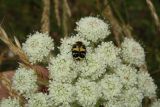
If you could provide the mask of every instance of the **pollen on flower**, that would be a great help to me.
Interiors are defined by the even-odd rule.
[[[31,35],[29,35],[29,38],[25,41],[27,42],[23,43],[23,47],[22,47],[24,51],[27,55],[30,61],[30,62],[34,64],[35,63],[44,61],[44,59],[48,57],[51,50],[55,49],[54,48],[53,39],[52,41],[51,37],[49,37],[47,33],[41,33],[37,32]]]
[[[81,20],[76,23],[77,25],[76,29],[75,30],[79,33],[80,33],[82,37],[86,38],[86,39],[91,41],[93,42],[97,42],[97,40],[102,40],[108,36],[110,34],[109,25],[102,20],[98,18],[94,17],[93,17],[89,16],[91,17],[86,17],[79,19]]]

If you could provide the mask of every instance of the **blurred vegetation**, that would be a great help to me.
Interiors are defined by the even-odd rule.
[[[149,9],[146,3],[146,0],[109,0],[109,3],[106,5],[110,5],[112,9],[114,14],[120,23],[129,24],[132,28],[133,37],[142,44],[145,49],[146,55],[146,60],[148,69],[155,81],[160,88],[160,33],[157,29],[154,22]],[[41,0],[0,0],[0,23],[3,19],[2,25],[7,32],[10,37],[16,36],[20,41],[21,43],[25,41],[27,37],[27,35],[36,31],[40,31],[41,23],[41,17],[43,8],[43,4]],[[102,13],[105,7],[104,2],[106,0],[67,0],[72,14],[67,21],[67,26],[69,34],[73,32],[75,26],[75,22],[82,17],[91,15],[92,16],[98,16],[103,18]],[[50,20],[51,24],[50,27],[51,31],[50,34],[55,40],[55,45],[59,45],[60,38],[64,37],[63,33],[63,29],[62,25],[58,26],[55,14],[54,7],[54,2],[55,1],[51,0],[51,13]],[[17,58],[13,58],[7,59],[7,54],[6,56],[6,60],[0,62],[0,71],[15,69],[17,66]],[[152,0],[159,18],[160,16],[160,0]],[[8,50],[5,44],[0,41],[0,54],[6,54]],[[62,9],[63,8],[59,7],[60,17],[62,17]],[[114,40],[113,36],[109,37]],[[60,0],[60,7],[62,0]]]

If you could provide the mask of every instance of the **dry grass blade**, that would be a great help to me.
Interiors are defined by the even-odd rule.
[[[71,17],[71,13],[67,0],[63,0],[63,4],[62,9],[63,7],[63,13],[62,17],[63,21],[62,19],[63,29],[63,31],[65,38],[68,34],[68,25],[67,21],[68,23],[68,18]]]
[[[29,61],[26,55],[21,49],[22,48],[17,47],[8,37],[6,33],[2,27],[0,27],[0,38],[3,42],[7,44],[7,45],[14,54],[19,56],[19,57],[24,64],[29,65],[30,65]]]
[[[106,6],[104,10],[104,16],[110,21],[113,31],[112,29],[114,36],[115,34],[115,39],[117,43],[117,44],[120,48],[120,37],[122,37],[124,35],[129,38],[133,37],[132,36],[131,29],[133,28],[129,25],[127,25],[123,23],[121,24],[114,15],[111,8],[109,4],[109,2],[111,1],[107,0],[105,1],[107,5]]]
[[[119,23],[116,18],[115,18],[113,14],[110,6],[108,5],[107,4],[104,10],[104,16],[110,21],[112,28],[113,33],[115,37],[116,42],[118,47],[120,47],[120,37],[122,34],[122,29]]]
[[[59,10],[59,0],[54,0],[54,9],[57,22],[57,23],[60,28],[61,24],[61,20]]]
[[[146,2],[150,10],[152,16],[157,27],[159,32],[160,32],[160,21],[155,9],[155,8],[151,0],[146,0]]]
[[[0,25],[0,39],[7,44],[9,44],[9,39],[6,33],[2,27]]]
[[[42,0],[43,2],[44,7],[43,5],[43,11],[41,21],[42,25],[41,26],[41,32],[48,33],[50,32],[50,0]]]
[[[16,42],[17,47],[21,48],[21,46],[19,41],[14,35],[15,44]]]
[[[66,9],[66,13],[67,13],[70,18],[71,16],[71,11],[67,1],[68,0],[64,0],[64,4]]]

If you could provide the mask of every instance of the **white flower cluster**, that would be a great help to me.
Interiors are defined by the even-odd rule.
[[[0,103],[0,107],[21,107],[18,99],[15,98],[11,99],[10,97],[7,99],[2,99],[2,101]]]
[[[122,46],[122,54],[121,52],[123,60],[127,63],[132,64],[138,66],[140,66],[145,63],[145,57],[144,50],[139,43],[135,41],[132,39],[125,38],[124,41],[121,46]]]
[[[76,84],[75,90],[76,88],[76,92],[77,96],[76,94],[76,99],[81,106],[86,107],[94,107],[97,102],[97,101],[99,98],[101,94],[98,86],[96,83],[97,82],[90,81],[86,79],[82,79],[80,78]]]
[[[29,98],[28,103],[27,102],[26,107],[48,107],[49,106],[48,101],[48,96],[46,94],[40,93],[34,93],[36,94],[32,94]]]
[[[37,76],[33,70],[31,69],[26,68],[22,67],[21,67],[17,69],[13,77],[12,84],[13,89],[14,89],[20,93],[21,94],[25,94],[23,95],[28,96],[36,91],[38,87],[36,83],[37,81]]]
[[[31,35],[29,35],[29,37],[25,43],[23,43],[23,47],[22,47],[24,51],[27,55],[30,61],[30,62],[34,64],[34,63],[41,62],[46,58],[49,56],[50,51],[54,49],[53,39],[52,41],[51,37],[49,37],[47,33],[42,33],[36,32],[35,34]]]
[[[108,36],[110,34],[109,25],[107,24],[102,20],[98,18],[94,17],[84,17],[86,18],[81,18],[81,20],[75,24],[77,24],[77,26],[75,30],[82,35],[82,37],[93,42],[97,42],[98,40],[102,40]]]
[[[66,105],[68,107],[74,107],[76,102],[77,106],[88,107],[92,107],[99,106],[99,102],[107,107],[142,107],[142,100],[145,96],[150,97],[156,96],[156,86],[151,78],[148,73],[142,73],[137,68],[141,66],[141,65],[145,63],[145,58],[144,51],[140,44],[133,40],[134,39],[129,39],[125,38],[123,42],[121,48],[116,47],[113,42],[109,41],[110,42],[104,42],[103,39],[109,34],[108,25],[101,20],[97,18],[91,17],[87,17],[81,19],[77,24],[76,30],[78,33],[77,35],[62,39],[61,45],[59,48],[61,53],[57,55],[57,57],[51,59],[48,67],[51,81],[49,87],[49,94],[53,99],[53,105],[57,107]],[[75,60],[72,54],[72,50],[73,46],[77,41],[81,41],[85,45],[86,49],[86,54],[85,58],[79,61]],[[81,50],[79,47],[79,51]],[[98,41],[101,40],[102,42]]]
[[[74,94],[73,96],[74,92],[74,89],[72,85],[70,84],[63,83],[59,83],[54,81],[51,81],[49,87],[49,92],[50,92],[49,96],[50,96],[52,100],[51,101],[55,103],[53,105],[57,106],[62,105],[66,105],[67,103],[67,105],[72,102],[74,101]]]
[[[49,79],[48,92],[44,94],[35,92],[37,89],[36,80],[37,82],[37,77],[35,76],[33,71],[23,68],[19,68],[16,73],[13,79],[13,88],[20,92],[21,94],[29,93],[28,100],[26,106],[29,107],[99,107],[101,104],[105,107],[142,107],[142,101],[144,97],[152,97],[156,96],[156,86],[153,81],[153,80],[147,72],[145,73],[139,70],[141,65],[145,64],[145,60],[144,49],[140,45],[140,44],[132,39],[125,38],[121,45],[121,48],[116,47],[112,41],[103,41],[110,33],[109,29],[109,25],[102,20],[98,18],[94,17],[87,17],[81,19],[77,24],[76,30],[77,34],[67,38],[62,39],[60,47],[59,46],[60,53],[56,56],[50,59],[48,67],[49,75]],[[49,53],[53,48],[53,44],[51,38],[50,38],[44,34],[38,33],[30,37],[23,46],[24,50],[30,59],[33,63],[42,61]],[[81,60],[76,60],[75,57],[81,57]],[[33,92],[31,94],[28,92]]]
[[[120,77],[118,77],[118,76],[114,74],[112,75],[108,75],[106,74],[105,76],[100,82],[99,86],[101,86],[101,91],[103,96],[102,96],[105,100],[109,100],[115,98],[113,97],[117,97],[120,96],[123,85],[119,82],[121,81]]]
[[[155,97],[152,95],[156,95],[156,91],[157,87],[154,83],[153,80],[148,73],[144,72],[140,72],[139,74],[138,72],[138,86],[142,92],[144,96],[148,96],[152,98],[153,97]]]
[[[57,56],[57,58],[52,58],[50,64],[48,68],[50,72],[50,79],[52,79],[58,82],[62,82],[65,83],[63,82],[67,83],[71,83],[73,80],[73,79],[77,77],[77,72],[73,70],[72,71],[73,61],[68,60],[60,56]],[[64,71],[65,69],[65,73]]]

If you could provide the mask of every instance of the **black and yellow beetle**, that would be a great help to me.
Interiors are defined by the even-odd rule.
[[[71,51],[72,51],[72,55],[74,59],[74,60],[79,61],[80,61],[85,58],[86,54],[86,46],[80,41],[78,41],[74,44],[73,45]]]

